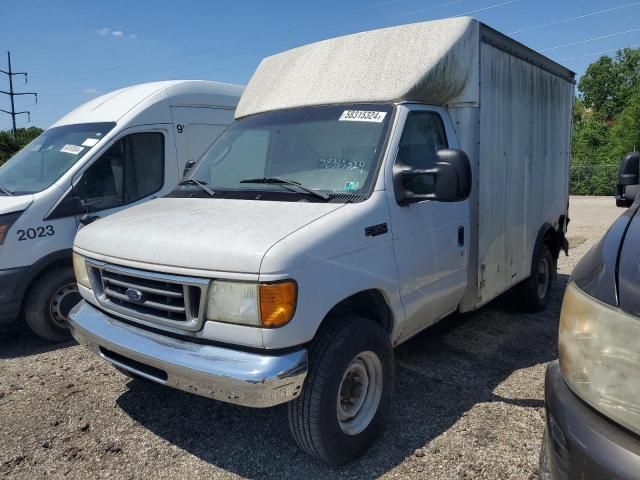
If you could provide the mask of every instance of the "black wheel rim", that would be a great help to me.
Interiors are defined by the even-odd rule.
[[[550,276],[551,268],[549,262],[547,258],[542,258],[538,265],[538,269],[536,277],[537,283],[536,282],[537,293],[538,299],[543,300],[546,296],[549,288],[550,282]]]

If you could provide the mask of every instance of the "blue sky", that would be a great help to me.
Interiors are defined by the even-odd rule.
[[[245,85],[262,57],[296,46],[339,35],[386,26],[465,14],[471,15],[580,73],[602,53],[628,46],[640,46],[640,1],[626,0],[353,0],[295,1],[223,0],[215,1],[195,0],[163,1],[110,0],[106,2],[87,0],[0,0],[0,68],[6,70],[6,50],[11,50],[14,70],[29,72],[29,84],[24,86],[21,77],[15,77],[17,89],[40,92],[38,104],[34,105],[31,97],[16,98],[19,110],[31,110],[31,124],[45,128],[74,107],[102,93],[124,86],[147,81],[183,78],[199,78]],[[10,116],[0,113],[0,129],[10,128]],[[8,109],[9,99],[0,94],[0,108]],[[0,91],[8,88],[6,76],[0,76]],[[18,122],[19,126],[28,126],[24,115]]]

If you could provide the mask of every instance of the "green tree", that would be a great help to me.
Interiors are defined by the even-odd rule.
[[[576,122],[574,112],[574,129],[572,143],[572,157],[570,193],[577,195],[608,195],[612,193],[613,185],[612,168],[608,167],[612,162],[607,159],[607,153],[609,144],[611,125],[599,115],[587,110],[582,113],[582,117]]]
[[[622,156],[626,153],[640,147],[640,49],[631,49],[627,48],[617,52],[615,57],[604,56],[589,66],[578,84],[580,95],[576,100],[573,113],[574,128],[572,142],[571,193],[576,194],[601,195],[611,195],[617,179],[617,166]]]
[[[611,125],[599,115],[589,112],[585,112],[580,120],[574,123],[574,129],[572,143],[572,155],[574,163],[581,164],[593,164],[606,163],[606,148],[609,142]]]
[[[17,152],[35,138],[42,133],[43,130],[37,127],[30,127],[28,128],[20,128],[16,130],[16,134],[15,138],[10,130],[0,131],[0,166]]]
[[[624,109],[620,114],[610,129],[609,142],[607,146],[607,154],[614,159],[619,159],[628,152],[635,151],[640,147],[640,91],[630,97]]]
[[[602,115],[605,120],[613,121],[624,109],[630,97],[640,91],[640,49],[627,48],[618,51],[615,58],[604,56],[589,66],[579,82],[578,87],[586,107]]]

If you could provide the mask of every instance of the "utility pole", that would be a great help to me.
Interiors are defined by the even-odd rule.
[[[10,51],[7,51],[8,72],[0,69],[0,72],[7,75],[9,79],[9,92],[0,90],[0,93],[2,93],[10,96],[11,111],[0,109],[0,111],[11,115],[12,119],[12,132],[15,138],[16,134],[16,116],[22,114],[27,114],[30,122],[30,111],[20,111],[16,112],[15,109],[14,97],[21,95],[34,95],[37,104],[37,93],[33,92],[14,92],[13,87],[13,76],[18,75],[24,75],[26,85],[27,81],[27,72],[12,72]]]

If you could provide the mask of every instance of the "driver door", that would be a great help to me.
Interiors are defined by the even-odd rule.
[[[111,214],[128,207],[162,195],[174,187],[177,180],[176,155],[170,127],[160,126],[156,128],[146,126],[142,129],[128,129],[114,141],[82,171],[74,177],[74,194],[78,220],[87,214],[92,221]]]
[[[456,310],[465,290],[467,281],[466,268],[468,256],[469,200],[448,203],[431,200],[425,200],[407,205],[398,205],[393,192],[389,196],[390,213],[392,218],[394,250],[398,267],[401,297],[405,308],[405,323],[400,338],[409,337]],[[395,163],[414,169],[432,169],[438,149],[459,148],[456,134],[447,112],[443,108],[418,105],[405,105],[400,107],[400,123],[403,127],[398,143]],[[424,183],[414,185],[414,193],[430,193],[433,187],[426,178]]]

